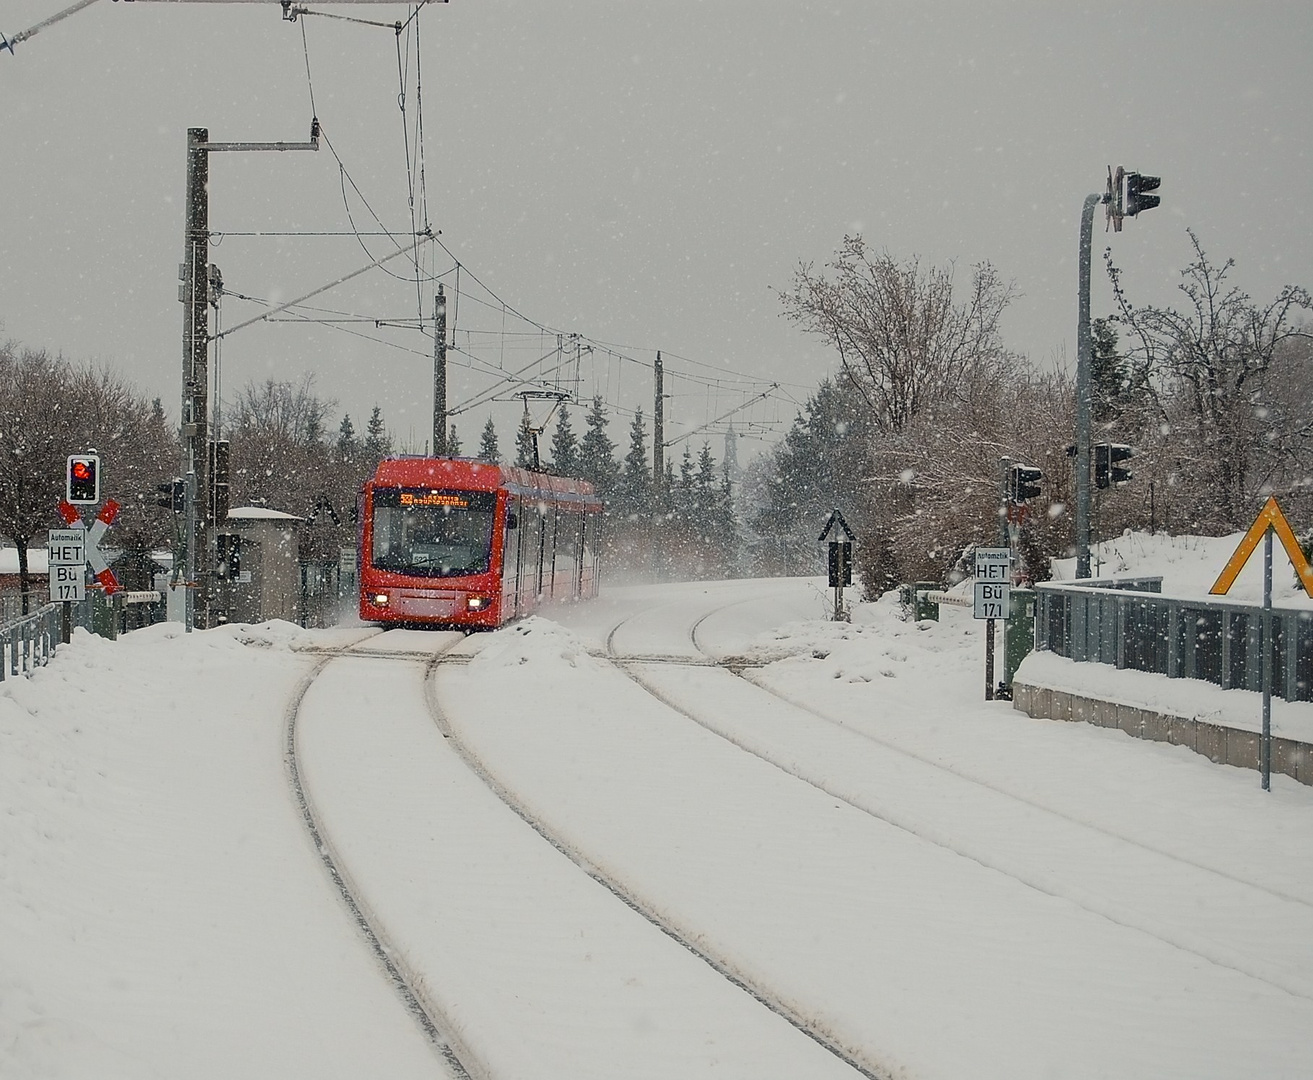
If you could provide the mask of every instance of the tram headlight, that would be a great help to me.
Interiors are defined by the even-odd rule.
[[[468,611],[480,611],[486,609],[490,603],[490,597],[482,595],[468,595],[466,599],[466,606]]]
[[[387,607],[389,603],[389,596],[385,593],[372,594],[370,598],[371,603],[377,607]]]

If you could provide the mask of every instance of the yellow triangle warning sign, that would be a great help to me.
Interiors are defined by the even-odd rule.
[[[1270,527],[1279,539],[1307,594],[1313,598],[1313,568],[1305,557],[1295,537],[1292,529],[1274,497],[1269,498],[1210,590],[1210,594],[1223,595],[1227,593],[1249,558]]]

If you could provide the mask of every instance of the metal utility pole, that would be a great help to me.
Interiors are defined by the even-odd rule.
[[[309,143],[272,142],[210,143],[206,128],[189,128],[187,139],[186,186],[181,300],[184,304],[183,334],[182,395],[183,472],[187,479],[185,523],[186,573],[185,629],[207,628],[214,581],[213,499],[208,438],[209,341],[208,318],[210,279],[208,260],[208,154],[223,151],[256,151],[319,150],[319,122],[312,118]],[[223,332],[227,335],[240,326]]]
[[[443,285],[439,283],[434,302],[434,384],[432,450],[434,457],[446,456],[447,451],[447,411],[446,407],[447,387],[446,352],[446,303]]]
[[[1078,258],[1078,309],[1076,399],[1076,543],[1077,553],[1076,578],[1090,578],[1090,542],[1091,536],[1090,513],[1091,499],[1090,482],[1091,412],[1092,401],[1091,380],[1090,272],[1091,267],[1092,225],[1095,207],[1105,200],[1103,195],[1091,194],[1084,201],[1080,225],[1080,242]]]
[[[1273,539],[1274,529],[1270,523],[1264,532],[1264,586],[1261,622],[1262,664],[1261,668],[1262,688],[1262,706],[1259,762],[1260,766],[1262,790],[1269,791],[1271,786],[1271,709],[1273,670],[1273,616],[1272,607]]]
[[[208,499],[200,496],[207,491],[206,472],[208,454],[205,447],[208,417],[208,151],[208,129],[190,127],[187,134],[183,283],[182,433],[183,439],[182,473],[187,477],[185,605],[185,627],[189,633],[199,620],[202,627],[208,625],[208,590],[195,588],[201,579],[207,582],[205,556],[208,545]]]
[[[664,484],[664,405],[663,382],[663,364],[660,351],[657,351],[654,365],[654,410],[653,459],[654,491],[661,492]]]

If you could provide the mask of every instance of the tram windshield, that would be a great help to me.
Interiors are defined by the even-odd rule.
[[[487,572],[489,567],[492,529],[496,495],[491,492],[452,491],[423,488],[377,489],[373,492],[373,517],[372,566],[380,570],[430,577],[460,576]]]

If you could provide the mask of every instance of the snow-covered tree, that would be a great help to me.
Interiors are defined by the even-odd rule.
[[[483,429],[478,456],[480,460],[492,464],[500,464],[501,460],[496,429],[492,417],[489,416]]]
[[[585,421],[587,429],[580,443],[580,476],[594,485],[596,492],[603,500],[609,502],[613,495],[620,475],[620,467],[614,456],[616,447],[605,431],[609,423],[601,395],[596,395],[593,400]]]
[[[568,409],[563,402],[558,410],[557,421],[551,443],[553,472],[561,476],[576,477],[579,473],[579,441],[572,428]]]

